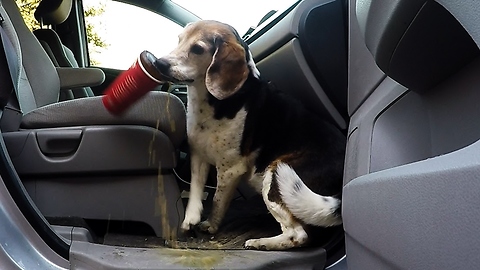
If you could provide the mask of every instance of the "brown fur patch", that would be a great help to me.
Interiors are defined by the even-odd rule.
[[[237,41],[233,42],[223,42],[218,45],[211,64],[207,71],[206,78],[206,86],[210,93],[218,99],[223,99],[233,94],[242,86],[248,75],[248,69],[244,49],[239,45]]]

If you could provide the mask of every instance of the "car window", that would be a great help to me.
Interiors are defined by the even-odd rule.
[[[158,57],[166,54],[174,48],[178,41],[178,35],[181,31],[183,27],[168,19],[158,14],[142,8],[128,4],[120,2],[108,0],[84,0],[85,23],[86,23],[90,65],[101,67],[119,69],[128,69],[140,53],[144,50],[148,50]]]
[[[272,11],[283,11],[299,0],[252,0],[236,1],[214,0],[204,0],[200,1],[186,0],[172,0],[174,2],[195,14],[203,19],[211,19],[223,22],[229,24],[235,28],[242,37],[247,32],[250,27],[255,28],[265,15]]]

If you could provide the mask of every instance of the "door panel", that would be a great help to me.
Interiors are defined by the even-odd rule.
[[[344,179],[343,212],[348,264],[350,269],[478,269],[480,259],[476,255],[480,240],[476,227],[480,219],[478,208],[480,165],[478,158],[480,133],[478,114],[480,60],[478,47],[460,23],[444,7],[433,1],[412,4],[412,1],[360,1],[350,0],[349,111],[351,115]],[[466,0],[454,7],[460,9],[473,4]],[[477,32],[480,28],[476,17],[464,19],[476,21]]]

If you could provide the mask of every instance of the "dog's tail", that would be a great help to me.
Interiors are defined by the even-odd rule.
[[[315,193],[306,186],[294,170],[288,165],[284,163],[279,163],[276,170],[276,178],[281,196],[282,199],[289,211],[297,218],[310,225],[326,227],[338,225],[342,224],[342,219],[340,214],[341,206],[341,200],[331,196],[323,196]]]

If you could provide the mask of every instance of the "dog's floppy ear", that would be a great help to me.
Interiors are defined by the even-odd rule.
[[[216,37],[214,41],[215,47],[215,52],[211,63],[206,72],[206,86],[208,91],[216,98],[220,100],[227,98],[237,92],[241,87],[247,78],[248,76],[248,69],[246,61],[245,52],[244,48],[236,42],[226,42],[220,37]]]

